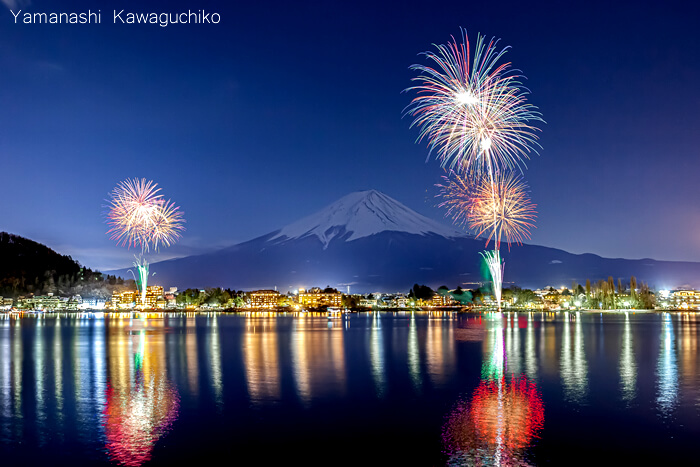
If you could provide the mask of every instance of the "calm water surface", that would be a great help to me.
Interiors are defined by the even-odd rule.
[[[18,318],[0,314],[0,458],[3,464],[98,465],[162,465],[185,462],[254,464],[300,461],[311,464],[505,465],[549,465],[696,462],[700,430],[700,363],[698,359],[698,314],[680,313],[536,313],[464,315],[409,313],[365,313],[329,320],[325,316],[219,315],[156,315],[134,319],[83,314]]]

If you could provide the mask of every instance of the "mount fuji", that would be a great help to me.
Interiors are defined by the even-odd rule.
[[[220,287],[244,290],[274,288],[284,292],[302,287],[330,286],[353,292],[383,292],[406,291],[416,282],[436,288],[440,286],[474,288],[489,279],[479,253],[485,249],[485,241],[456,230],[419,214],[385,194],[374,189],[349,194],[316,213],[299,220],[261,237],[210,253],[169,260],[152,264],[150,269],[157,273],[150,282],[165,286],[190,287]],[[700,263],[641,260],[609,259],[591,254],[576,255],[557,249],[531,245],[513,245],[509,252],[506,246],[500,250],[505,262],[504,286],[514,283],[521,287],[570,286],[573,281],[584,284],[587,278],[593,282],[613,276],[628,281],[631,275],[658,288],[671,288],[683,284],[700,286]],[[114,271],[126,278],[126,270]]]

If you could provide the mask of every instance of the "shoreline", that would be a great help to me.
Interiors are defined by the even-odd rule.
[[[62,315],[103,314],[120,316],[129,315],[172,314],[209,314],[213,313],[224,314],[255,314],[317,316],[341,316],[347,314],[366,313],[434,313],[470,314],[499,313],[497,309],[488,308],[470,309],[466,310],[452,307],[444,308],[424,308],[366,309],[347,310],[330,312],[322,310],[282,310],[260,309],[231,309],[189,310],[165,309],[127,310],[64,310],[54,311],[26,310],[6,310],[0,311],[0,315]],[[641,313],[645,314],[654,313],[700,313],[700,310],[670,309],[615,309],[609,310],[591,309],[569,310],[541,310],[519,309],[506,309],[499,311],[503,314],[530,313],[567,313],[604,314]]]

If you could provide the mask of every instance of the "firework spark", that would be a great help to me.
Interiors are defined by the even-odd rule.
[[[462,30],[462,44],[453,39],[449,44],[436,46],[437,51],[422,53],[434,66],[414,65],[410,67],[421,74],[413,79],[418,84],[407,89],[418,93],[405,112],[414,118],[411,125],[420,128],[419,141],[426,139],[431,152],[436,149],[438,158],[444,168],[461,172],[469,172],[479,175],[491,172],[500,167],[512,169],[520,166],[524,159],[528,159],[531,152],[536,152],[538,128],[531,124],[543,121],[536,107],[526,102],[529,91],[519,82],[523,77],[507,63],[497,64],[509,47],[497,50],[498,40],[491,39],[487,44],[484,37],[478,34],[472,61],[471,48],[466,32]]]

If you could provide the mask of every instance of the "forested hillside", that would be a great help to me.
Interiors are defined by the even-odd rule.
[[[110,286],[116,286],[121,280],[111,276],[104,277],[101,273],[82,266],[69,256],[60,254],[46,246],[32,240],[4,232],[0,232],[0,296],[11,297],[27,294],[43,294],[52,293],[57,294],[88,293],[94,295],[105,295],[109,293]]]

